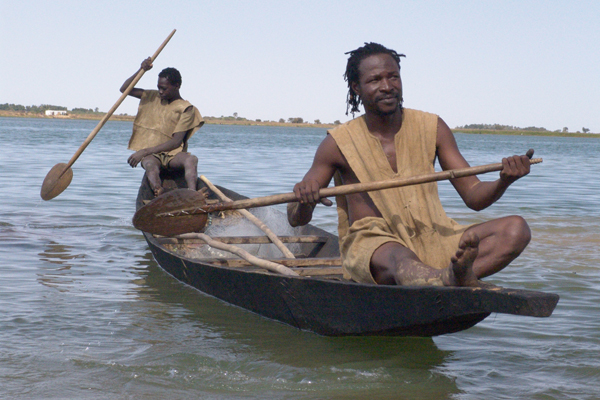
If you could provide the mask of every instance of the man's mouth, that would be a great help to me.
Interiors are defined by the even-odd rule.
[[[382,102],[389,103],[393,101],[399,101],[397,96],[387,96],[379,99],[378,102]]]

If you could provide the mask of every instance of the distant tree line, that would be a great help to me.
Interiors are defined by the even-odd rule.
[[[454,129],[460,130],[459,129],[486,130],[511,131],[521,131],[544,132],[549,132],[546,128],[533,126],[529,127],[522,128],[514,126],[505,125],[497,124],[469,124],[462,126],[458,126]],[[569,133],[569,127],[563,127],[561,131],[560,129],[553,131],[556,132]],[[589,133],[591,130],[583,126],[581,132],[577,131],[576,133]]]
[[[242,122],[247,121],[251,122],[252,121],[244,117],[240,117],[238,113],[234,112],[232,116],[226,116],[222,115],[219,117],[205,116],[206,119],[217,119],[227,121],[240,121]],[[310,124],[310,122],[306,121],[301,117],[291,117],[287,119],[287,122],[284,118],[280,118],[277,122],[279,123],[302,124]],[[267,120],[263,121],[260,119],[256,119],[253,121],[260,122],[276,122]],[[323,124],[319,119],[314,120],[314,124]],[[332,123],[336,125],[342,124],[338,119]]]
[[[12,104],[4,103],[6,104],[0,104],[0,110],[11,111],[25,112],[38,113],[43,113],[47,110],[62,110],[67,111],[66,107],[51,105],[44,104],[37,106],[33,105],[31,106],[27,106]]]
[[[102,114],[97,107],[94,109],[78,108],[74,108],[69,111],[67,107],[47,104],[27,106],[6,103],[4,104],[0,104],[0,111],[26,112],[31,113],[44,114],[46,110],[56,110],[67,111],[73,114]],[[249,121],[247,118],[241,117],[235,111],[232,116],[210,117],[205,117],[208,119],[219,119],[227,121]],[[299,124],[310,123],[301,117],[291,117],[287,119],[288,123]],[[332,123],[336,125],[342,124],[338,119]],[[285,123],[286,119],[280,118],[278,122],[281,123]],[[321,124],[320,119],[314,120],[314,124]],[[259,119],[256,119],[255,122],[263,122]]]
[[[457,125],[456,129],[469,129],[492,130],[504,130],[527,131],[532,131],[543,132],[548,131],[546,128],[533,126],[524,128],[513,126],[497,124],[468,124],[470,125],[458,126]]]
[[[23,106],[23,105],[4,103],[6,104],[0,104],[0,110],[7,111],[23,112],[36,113],[45,113],[46,110],[54,110],[69,111],[67,107],[54,105],[44,104],[38,106],[34,105],[30,106]],[[76,114],[80,114],[99,113],[98,106],[94,109],[74,108],[69,112]]]

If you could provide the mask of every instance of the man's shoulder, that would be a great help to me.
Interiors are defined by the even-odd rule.
[[[196,112],[194,111],[198,109],[194,106],[188,101],[184,99],[180,98],[180,99],[176,100],[171,103],[172,106],[182,112]]]
[[[159,93],[157,90],[150,90],[144,89],[141,97],[141,101],[145,103],[153,102],[154,101],[158,98],[159,99],[160,98]]]
[[[343,132],[353,131],[358,129],[362,129],[364,124],[364,114],[358,117],[339,125],[332,129],[328,130],[328,133],[334,136]]]
[[[403,112],[405,116],[415,116],[415,117],[419,116],[421,117],[438,118],[438,115],[436,114],[420,110],[413,109],[407,108],[403,108]]]
[[[150,89],[144,89],[143,94],[143,96],[148,97],[155,97],[159,96],[159,94],[158,90]]]

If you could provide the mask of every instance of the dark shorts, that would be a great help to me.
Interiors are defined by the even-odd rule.
[[[164,152],[163,153],[159,153],[153,154],[154,157],[158,159],[161,165],[161,167],[166,169],[169,168],[169,164],[172,159],[174,158],[175,154],[171,154]]]

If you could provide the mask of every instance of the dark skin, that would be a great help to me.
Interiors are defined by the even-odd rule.
[[[175,132],[170,140],[159,145],[147,148],[137,151],[128,158],[129,165],[133,168],[137,167],[140,163],[146,171],[150,184],[157,196],[161,194],[164,190],[159,176],[161,165],[160,161],[152,155],[164,152],[168,152],[181,146],[186,136],[186,132]],[[197,165],[198,161],[197,157],[189,153],[183,152],[179,152],[169,163],[169,167],[175,169],[184,169],[187,184],[189,189],[196,190],[197,176]],[[172,85],[167,78],[159,78],[157,86],[162,101],[166,101],[170,104],[174,101],[182,99],[179,91],[181,85]],[[133,88],[128,94],[140,100],[145,89],[137,88]],[[141,67],[145,72],[153,68],[149,57],[141,63]],[[124,82],[120,89],[122,93],[126,90],[137,74],[137,72]]]
[[[411,250],[395,242],[389,242],[376,249],[371,259],[370,271],[375,281],[380,284],[468,286],[481,286],[479,279],[493,274],[503,269],[525,249],[531,238],[530,228],[520,216],[510,216],[472,226],[463,233],[456,253],[450,260],[447,268],[440,270],[424,264]],[[398,65],[389,54],[375,54],[362,60],[359,66],[359,81],[351,84],[352,90],[359,95],[365,110],[365,120],[370,133],[379,139],[392,169],[397,172],[396,154],[394,144],[394,139],[402,124],[402,84]],[[292,226],[304,225],[310,222],[316,204],[320,202],[331,206],[330,200],[320,198],[319,189],[327,187],[336,171],[340,172],[344,184],[358,183],[358,180],[332,137],[328,135],[322,142],[317,150],[312,166],[301,181],[293,189],[299,202],[288,204],[288,219]],[[452,179],[452,184],[468,207],[477,211],[485,209],[498,200],[512,183],[529,173],[530,169],[529,156],[511,156],[502,160],[503,167],[498,180],[490,182],[482,182],[475,176]],[[470,167],[459,150],[452,132],[444,121],[439,117],[437,126],[436,155],[443,170]],[[381,214],[367,193],[346,195],[350,224],[366,217],[381,217]]]

